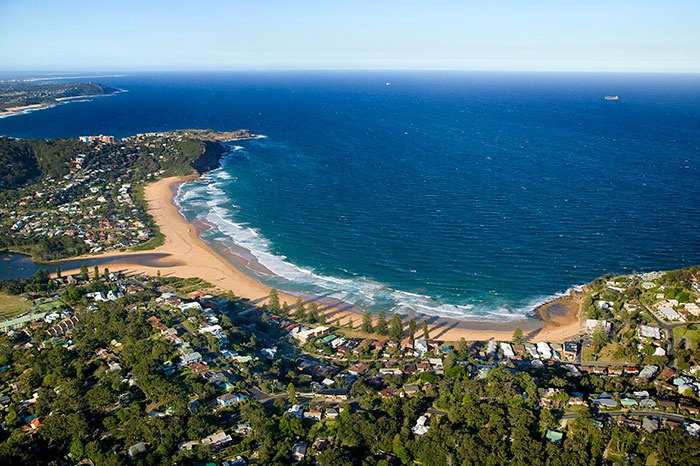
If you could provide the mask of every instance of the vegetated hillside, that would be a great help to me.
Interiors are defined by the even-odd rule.
[[[8,138],[0,138],[0,165],[2,169],[0,173],[0,190],[9,190],[18,188],[27,184],[39,182],[42,176],[53,178],[61,177],[67,174],[69,170],[68,162],[78,153],[87,149],[84,143],[77,140],[63,139],[56,139],[48,141],[36,139],[28,140],[20,140]]]
[[[170,175],[186,175],[195,170],[202,173],[217,167],[225,148],[217,142],[200,140],[189,138],[178,141],[171,141],[167,147],[159,146],[152,148],[135,148],[131,151],[122,149],[118,145],[110,146],[92,147],[78,140],[72,139],[31,139],[23,140],[8,138],[0,138],[0,166],[4,169],[0,170],[0,191],[16,189],[26,185],[41,182],[42,178],[55,179],[65,176],[70,172],[72,160],[79,155],[85,156],[85,166],[98,166],[109,169],[115,174],[130,168],[143,175],[163,170]]]
[[[29,146],[25,144],[17,144],[16,141],[6,138],[0,138],[0,166],[2,166],[2,171],[0,171],[0,190],[12,189],[38,179],[41,174],[35,155]]]
[[[56,103],[56,99],[69,97],[102,95],[114,93],[118,89],[111,88],[95,82],[81,82],[65,83],[51,82],[19,81],[5,81],[0,83],[0,111],[4,110],[8,108],[39,104],[49,104]]]

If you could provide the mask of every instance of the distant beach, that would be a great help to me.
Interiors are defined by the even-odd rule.
[[[36,104],[28,105],[24,106],[10,107],[0,112],[0,118],[8,117],[42,109],[50,108],[56,105],[54,102],[49,104]]]
[[[27,113],[40,110],[43,110],[55,107],[58,105],[69,103],[73,101],[81,101],[84,99],[91,99],[97,97],[102,97],[120,93],[122,92],[126,92],[126,90],[120,89],[115,92],[106,94],[100,94],[90,95],[90,94],[66,97],[53,98],[54,102],[48,102],[21,106],[9,107],[1,111],[0,112],[0,118],[3,118]]]
[[[243,272],[234,264],[215,251],[199,237],[195,227],[184,220],[173,200],[179,186],[183,183],[196,179],[196,177],[173,177],[160,180],[146,186],[145,197],[151,214],[165,237],[165,243],[154,250],[145,252],[111,252],[98,256],[89,256],[84,259],[115,271],[130,273],[139,273],[155,276],[159,273],[163,276],[175,276],[184,278],[199,277],[225,291],[231,291],[237,296],[249,299],[253,304],[263,304],[268,296],[270,289]],[[509,341],[516,327],[521,327],[530,341],[563,341],[580,333],[579,314],[580,300],[573,296],[568,296],[543,305],[536,314],[545,317],[503,323],[468,321],[431,316],[415,315],[403,318],[405,324],[409,318],[415,318],[418,323],[427,320],[429,325],[430,338],[454,343],[464,337],[468,341],[495,339]],[[321,299],[319,303],[320,310],[325,313],[329,324],[345,325],[351,318],[356,328],[361,324],[363,311],[355,306],[335,300]],[[280,300],[292,305],[298,298],[280,292]],[[548,314],[548,310],[555,310],[552,316]],[[76,260],[71,258],[71,263],[75,264]]]

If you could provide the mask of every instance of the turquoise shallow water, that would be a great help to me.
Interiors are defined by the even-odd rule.
[[[375,72],[371,73],[181,74],[131,76],[105,79],[105,83],[127,89],[127,93],[0,120],[0,133],[16,136],[72,136],[104,133],[120,137],[139,132],[189,127],[210,127],[224,131],[244,127],[267,137],[233,144],[222,168],[182,188],[177,199],[187,219],[210,225],[203,239],[258,263],[254,272],[269,285],[291,291],[336,297],[373,309],[411,311],[489,320],[509,320],[523,317],[536,303],[603,274],[675,268],[700,262],[700,173],[700,82],[697,76],[523,74]],[[607,94],[619,94],[619,101],[605,101]]]

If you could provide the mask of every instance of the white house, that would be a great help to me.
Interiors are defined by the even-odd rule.
[[[422,415],[416,420],[416,425],[411,428],[412,432],[418,436],[422,436],[426,434],[430,427],[427,425],[428,419],[426,415]]]
[[[187,365],[200,362],[202,361],[202,357],[200,353],[198,352],[193,352],[183,355],[181,358],[181,365]]]
[[[675,311],[672,307],[663,306],[658,309],[658,310],[666,320],[671,321],[677,321],[681,320],[681,317],[679,313]]]
[[[303,409],[298,405],[293,405],[293,406],[285,411],[285,413],[289,413],[298,418],[298,419],[302,419],[303,417]]]
[[[541,355],[542,359],[548,360],[547,359],[552,359],[552,355],[550,346],[545,342],[539,342],[536,344],[538,353]]]
[[[206,437],[201,440],[201,444],[204,445],[223,446],[233,441],[232,437],[228,434],[223,431],[219,431]]]
[[[489,340],[487,346],[486,353],[489,357],[495,355],[498,347],[498,343],[494,340]]]
[[[427,353],[429,349],[427,341],[424,339],[415,339],[414,342],[414,351],[418,356],[422,356],[423,354]]]
[[[500,345],[501,349],[503,353],[506,358],[511,359],[515,358],[515,354],[512,347],[509,343],[505,342],[501,342]]]
[[[662,330],[658,327],[643,325],[638,326],[638,333],[639,337],[644,338],[650,338],[658,340],[662,339],[661,331]]]
[[[246,395],[238,394],[227,393],[218,397],[216,400],[218,406],[223,407],[227,407],[232,406],[246,399]]]
[[[179,303],[178,308],[184,312],[197,311],[201,311],[202,307],[200,303],[195,301],[196,302],[183,303]]]

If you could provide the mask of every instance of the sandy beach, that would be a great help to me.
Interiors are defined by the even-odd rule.
[[[25,113],[29,111],[50,108],[55,106],[63,102],[69,102],[73,100],[83,99],[97,97],[101,95],[80,95],[78,96],[64,97],[54,98],[55,102],[34,104],[22,106],[9,107],[2,111],[0,111],[0,118]]]
[[[9,107],[4,110],[0,112],[0,117],[4,117],[14,115],[21,114],[27,111],[41,109],[56,105],[54,104],[32,104],[30,105],[13,107]]]
[[[139,252],[110,252],[97,256],[89,256],[91,260],[99,258],[99,262],[113,271],[151,275],[174,276],[185,278],[198,277],[225,291],[231,291],[237,296],[250,299],[254,303],[263,303],[269,293],[270,289],[243,272],[230,261],[218,254],[198,237],[195,227],[185,221],[172,201],[179,185],[195,178],[191,177],[173,177],[160,180],[146,186],[145,196],[150,212],[166,239],[163,245],[151,251]],[[545,305],[536,312],[543,318],[504,323],[463,321],[432,316],[412,316],[419,324],[425,319],[429,323],[430,338],[448,342],[459,341],[462,337],[469,341],[494,339],[509,341],[515,328],[519,326],[531,341],[561,342],[580,333],[579,311],[580,297],[570,296]],[[344,325],[351,319],[355,327],[360,327],[362,320],[361,310],[347,303],[318,301],[320,310],[325,313],[329,323]],[[293,305],[297,298],[280,292],[280,301]]]

